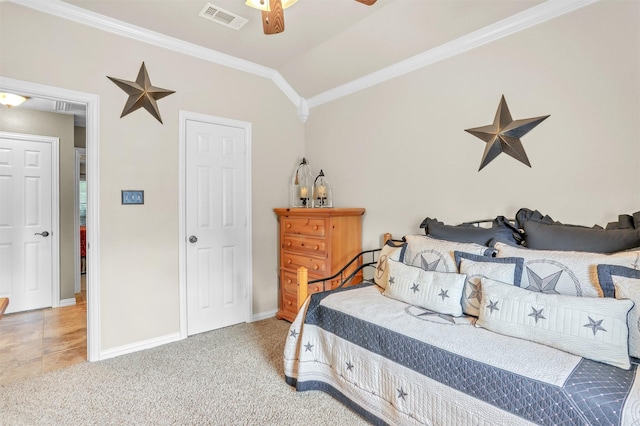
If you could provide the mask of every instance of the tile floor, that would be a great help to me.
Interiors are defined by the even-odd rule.
[[[87,357],[86,322],[86,301],[79,293],[76,305],[57,308],[52,308],[5,315],[0,321],[0,384],[6,383],[50,371],[81,362],[85,362]]]

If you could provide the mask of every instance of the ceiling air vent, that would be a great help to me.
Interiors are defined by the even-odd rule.
[[[55,102],[55,111],[62,112],[66,112],[70,111],[72,105],[70,102],[58,100],[56,101]]]
[[[248,22],[248,19],[242,17],[221,8],[210,3],[207,3],[198,16],[211,20],[225,26],[238,30]]]

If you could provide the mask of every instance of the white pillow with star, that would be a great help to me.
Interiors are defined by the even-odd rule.
[[[397,261],[388,258],[387,263],[389,274],[388,287],[384,290],[383,295],[409,304],[427,309],[443,314],[451,315],[455,317],[463,315],[461,301],[466,276],[464,274],[429,271]]]
[[[615,287],[615,293],[616,299],[628,299],[636,303],[628,315],[629,339],[629,354],[634,357],[640,358],[640,279],[620,276],[612,276],[613,283]]]
[[[387,259],[400,260],[406,247],[406,243],[394,241],[390,240],[382,247],[377,260],[376,269],[374,273],[374,282],[380,287],[384,289],[387,287],[388,279],[388,272]]]
[[[544,250],[538,250],[515,247],[500,243],[496,243],[495,248],[497,252],[496,257],[524,257],[524,270],[520,287],[533,291],[549,294],[559,294],[577,296],[600,297],[614,297],[613,288],[603,288],[598,278],[597,265],[601,264],[618,265],[637,269],[640,261],[640,250],[633,250],[611,254],[606,254],[583,252]]]
[[[489,279],[482,278],[482,300],[476,325],[501,334],[524,339],[550,346],[579,356],[625,369],[630,369],[628,338],[627,314],[634,304],[631,300],[619,300],[611,298],[596,298],[546,294],[530,291]]]
[[[456,260],[459,265],[459,272],[466,275],[466,281],[462,301],[463,312],[468,315],[478,316],[482,294],[481,279],[488,278],[508,284],[519,286],[523,268],[523,258],[499,258],[472,255],[467,253],[455,252]]]
[[[407,243],[407,247],[401,260],[406,264],[416,266],[429,271],[448,272],[458,272],[454,252],[459,251],[479,255],[492,256],[494,249],[474,243],[465,243],[442,240],[423,235],[405,235],[404,239]]]

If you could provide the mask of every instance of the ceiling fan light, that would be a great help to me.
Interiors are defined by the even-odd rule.
[[[0,104],[2,104],[8,107],[16,106],[21,104],[22,103],[27,100],[27,97],[26,97],[11,93],[6,93],[0,92]]]
[[[270,0],[246,0],[245,4],[253,8],[261,10],[267,12],[271,11]],[[281,0],[282,8],[285,9],[291,6],[297,2],[297,0]]]
[[[251,7],[257,9],[264,11],[269,11],[270,9],[269,2],[270,4],[269,0],[246,0],[246,5]]]

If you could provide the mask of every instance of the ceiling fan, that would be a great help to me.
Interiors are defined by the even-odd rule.
[[[297,0],[246,0],[246,4],[251,7],[261,10],[264,34],[268,35],[280,33],[284,31],[284,14],[283,10],[297,2]],[[355,0],[361,3],[370,6],[374,4],[377,0]]]

